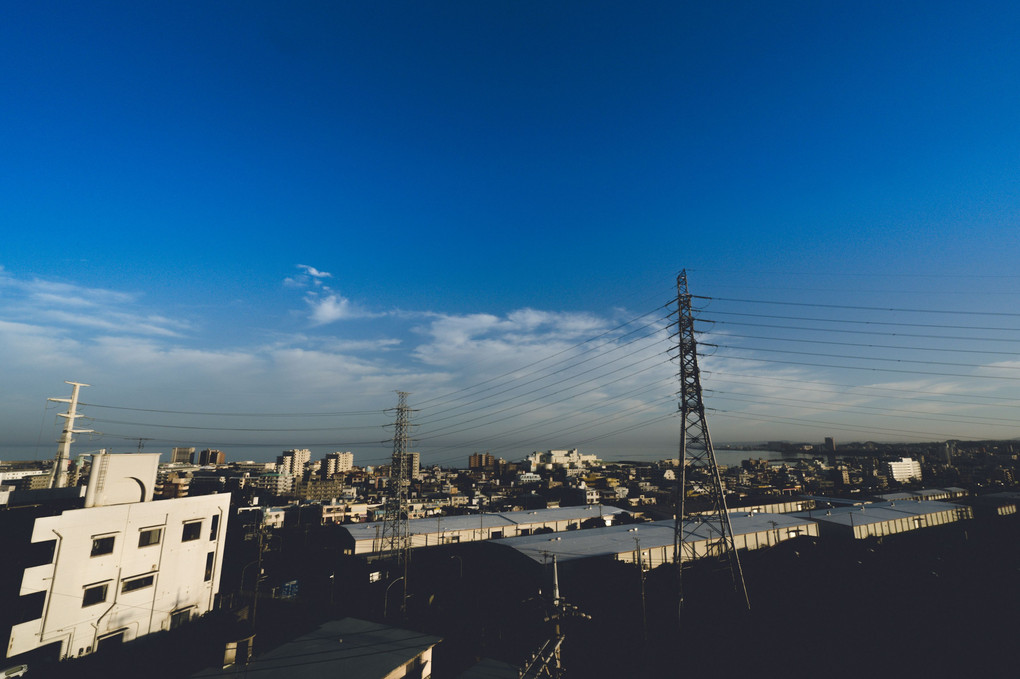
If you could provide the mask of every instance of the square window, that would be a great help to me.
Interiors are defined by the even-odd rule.
[[[85,588],[83,596],[82,607],[86,607],[105,602],[106,600],[108,588],[108,584],[102,584]]]
[[[114,548],[115,540],[115,536],[106,536],[93,538],[92,543],[91,556],[93,557],[112,553]]]
[[[122,593],[125,593],[149,587],[154,584],[154,575],[145,575],[147,576],[138,577],[122,581]]]
[[[201,532],[202,520],[185,523],[183,526],[182,537],[182,542],[194,541],[200,539]]]
[[[141,530],[139,534],[139,539],[138,546],[141,547],[155,545],[159,544],[161,540],[162,528],[149,529]]]
[[[191,608],[185,609],[171,613],[170,622],[170,629],[176,629],[185,624],[190,620],[191,614]]]

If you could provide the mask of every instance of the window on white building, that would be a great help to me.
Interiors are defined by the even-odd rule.
[[[154,574],[123,580],[121,592],[125,593],[149,587],[154,584]]]
[[[140,530],[139,537],[138,547],[150,546],[159,544],[161,540],[162,528],[153,528]]]
[[[92,543],[91,556],[93,557],[113,553],[115,541],[115,536],[102,536],[100,537],[94,537]]]
[[[82,604],[82,608],[105,602],[107,597],[108,587],[108,582],[98,585],[89,586],[84,589]]]
[[[213,541],[217,539],[219,519],[219,514],[211,516],[211,524],[209,540]]]
[[[201,537],[201,532],[202,520],[197,521],[186,522],[183,526],[181,542],[185,542],[197,540]]]
[[[170,629],[175,629],[185,624],[190,620],[192,609],[191,607],[185,609],[173,612],[170,618]]]
[[[209,552],[206,559],[205,568],[204,581],[207,582],[212,579],[214,559],[214,552]]]

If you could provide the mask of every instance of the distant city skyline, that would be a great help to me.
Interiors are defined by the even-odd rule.
[[[517,460],[536,450],[577,448],[608,460],[676,458],[679,435],[668,325],[675,275],[685,268],[697,302],[708,421],[715,442],[1006,439],[1019,437],[1020,227],[1017,33],[1020,7],[1000,1],[972,7],[945,2],[866,6],[850,2],[705,5],[653,1],[632,6],[580,3],[308,4],[283,10],[277,3],[146,7],[117,2],[96,6],[26,4],[11,8],[0,30],[9,66],[2,77],[4,180],[0,185],[0,459],[52,457],[59,431],[50,397],[67,398],[66,380],[85,382],[82,411],[102,437],[79,436],[71,454],[102,448],[170,453],[173,446],[223,450],[228,460],[271,460],[289,448],[352,452],[357,465],[386,463],[397,390],[409,392],[422,464],[464,464],[474,451]]]

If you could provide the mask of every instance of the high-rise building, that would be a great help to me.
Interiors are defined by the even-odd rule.
[[[309,462],[311,457],[311,451],[308,449],[292,449],[290,450],[285,450],[282,455],[277,457],[277,469],[279,473],[289,474],[293,476],[302,476],[304,471],[305,464]]]
[[[338,473],[345,473],[353,470],[353,453],[349,452],[335,452],[326,455],[322,462],[321,469],[322,476],[328,477]]]
[[[194,462],[195,447],[173,447],[171,455],[170,463],[183,463],[190,464]]]
[[[950,440],[941,444],[941,453],[942,463],[948,466],[952,466],[953,462],[952,461],[953,456],[956,452],[956,441]]]
[[[404,460],[404,465],[406,465],[406,477],[409,479],[413,479],[420,478],[420,454],[416,452],[406,452]]]
[[[199,464],[203,466],[210,465],[221,465],[226,463],[225,455],[222,451],[213,449],[204,449],[199,454]]]
[[[469,469],[493,469],[496,465],[496,458],[492,455],[488,453],[474,453],[469,458]]]
[[[827,456],[827,462],[829,467],[832,468],[836,466],[836,451],[834,439],[831,437],[825,437],[824,442],[824,450]]]

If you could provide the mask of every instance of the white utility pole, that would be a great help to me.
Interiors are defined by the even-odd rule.
[[[70,447],[73,440],[72,435],[78,433],[92,433],[94,430],[79,430],[74,428],[74,420],[83,416],[76,412],[80,387],[86,387],[91,385],[75,382],[65,381],[66,384],[72,385],[72,394],[70,399],[56,398],[49,398],[48,401],[61,402],[69,404],[68,412],[57,414],[65,419],[64,428],[59,443],[58,452],[51,473],[50,488],[59,488],[66,487],[68,476],[68,466],[70,459]]]

